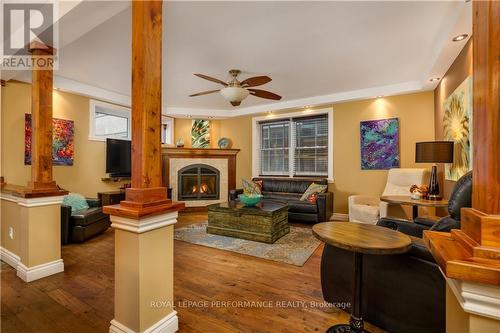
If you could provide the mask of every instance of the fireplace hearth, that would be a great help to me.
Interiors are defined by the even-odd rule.
[[[194,164],[184,167],[178,171],[178,200],[218,200],[220,196],[219,192],[220,176],[219,170],[206,164]]]

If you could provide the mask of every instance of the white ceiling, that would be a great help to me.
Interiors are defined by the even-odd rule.
[[[443,75],[466,41],[452,44],[451,39],[455,33],[471,33],[471,5],[463,1],[335,2],[164,2],[163,100],[167,113],[225,116],[346,100],[432,89],[435,85],[428,82],[430,77]],[[71,19],[61,23],[59,34],[63,40],[71,31],[76,37],[60,49],[58,75],[60,88],[84,92],[102,98],[128,104],[130,94],[131,30],[131,8],[123,6],[107,14],[106,20],[100,17],[97,26],[81,35],[74,32],[75,28],[87,21]],[[195,77],[192,73],[201,73],[225,80],[229,78],[227,72],[231,67],[243,70],[242,78],[257,75],[269,75],[274,81],[261,87],[283,96],[279,103],[250,96],[237,108],[233,107],[218,94],[189,98],[190,93],[220,88],[217,84]],[[85,7],[77,5],[71,14],[94,19],[94,14],[110,8],[109,2],[85,2]]]

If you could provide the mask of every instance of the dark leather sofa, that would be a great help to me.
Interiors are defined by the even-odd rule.
[[[108,229],[110,225],[109,215],[103,213],[100,199],[87,199],[86,200],[89,206],[88,209],[77,211],[73,213],[71,211],[71,207],[66,205],[61,205],[61,240],[62,244],[66,244],[70,242],[80,243],[101,233]]]
[[[333,192],[328,192],[319,194],[316,203],[310,203],[299,199],[311,183],[328,185],[327,179],[305,179],[283,178],[253,178],[253,180],[261,180],[263,184],[262,190],[263,198],[287,202],[288,206],[288,215],[289,221],[316,223],[321,222],[328,221],[333,213]],[[237,195],[243,193],[243,189],[235,189],[229,191],[230,200],[237,200]]]
[[[397,219],[383,218],[376,224],[397,230],[414,237],[410,251],[401,255],[364,255],[362,271],[363,277],[362,312],[365,320],[385,330],[396,333],[400,332],[405,333],[437,333],[446,332],[445,323],[446,283],[434,259],[420,238],[423,230],[447,231],[460,227],[460,208],[465,207],[471,207],[472,178],[470,173],[463,176],[457,183],[450,197],[448,209],[450,215],[441,219],[436,222],[429,219],[419,219],[414,223]],[[354,254],[351,252],[327,245],[324,249],[321,265],[321,278],[323,297],[327,302],[344,304],[352,302],[353,284]]]

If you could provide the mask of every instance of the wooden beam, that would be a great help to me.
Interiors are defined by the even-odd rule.
[[[52,109],[53,71],[50,67],[49,69],[32,69],[32,133],[31,156],[31,180],[28,184],[29,188],[34,191],[52,191],[58,188],[52,176]],[[37,44],[30,46],[30,50],[35,61],[41,57],[53,56],[54,50],[44,45]]]
[[[167,199],[167,189],[162,186],[161,126],[162,81],[162,1],[132,1],[132,171],[132,186],[126,190],[126,198],[118,205],[105,207],[104,211],[109,214],[135,218],[182,208],[184,204],[172,204],[171,200]]]
[[[474,1],[474,8],[473,35],[474,39],[473,48],[473,126],[474,144],[473,153],[474,157],[473,166],[473,208],[487,214],[500,214],[500,107],[499,103],[500,53],[500,1]]]
[[[500,1],[474,1],[473,6],[473,107],[473,175],[472,208],[462,208],[461,230],[454,230],[450,233],[424,231],[424,240],[446,276],[453,278],[500,286],[500,110],[499,106],[500,68]]]
[[[162,75],[162,1],[132,1],[132,134],[132,188],[138,188],[161,187],[161,119],[162,87],[161,83]]]

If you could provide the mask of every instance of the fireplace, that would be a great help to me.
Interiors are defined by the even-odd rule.
[[[220,196],[219,192],[220,172],[215,168],[205,164],[193,164],[183,168],[178,171],[178,200],[218,200]]]

